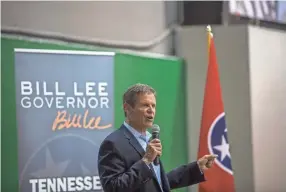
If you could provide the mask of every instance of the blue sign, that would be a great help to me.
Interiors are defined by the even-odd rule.
[[[15,56],[16,98],[17,113],[19,178],[20,192],[41,192],[45,191],[54,192],[59,191],[63,192],[68,191],[102,191],[97,168],[97,157],[100,144],[105,137],[114,130],[114,53],[104,52],[95,52],[73,51],[16,49]]]

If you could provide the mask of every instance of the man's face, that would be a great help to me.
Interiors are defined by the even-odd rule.
[[[136,100],[136,101],[133,107],[127,104],[129,106],[126,106],[128,111],[128,118],[131,123],[139,129],[144,129],[152,127],[155,115],[156,109],[156,99],[154,95],[155,94],[138,94]]]

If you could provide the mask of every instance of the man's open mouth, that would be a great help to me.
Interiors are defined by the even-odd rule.
[[[149,121],[153,121],[154,118],[152,116],[148,116],[146,117]]]

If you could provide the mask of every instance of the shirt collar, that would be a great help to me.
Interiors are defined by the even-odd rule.
[[[146,142],[150,139],[151,135],[147,130],[146,132],[146,136],[142,134],[135,129],[124,121],[124,124],[127,129],[136,137],[136,139],[140,138],[144,138],[146,141]]]

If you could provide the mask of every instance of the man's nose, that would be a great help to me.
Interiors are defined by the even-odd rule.
[[[150,106],[147,111],[149,113],[154,113],[154,108],[151,106]]]

